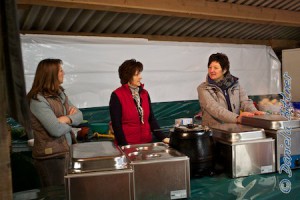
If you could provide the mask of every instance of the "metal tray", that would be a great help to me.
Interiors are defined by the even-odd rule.
[[[170,199],[186,199],[190,197],[190,173],[189,158],[185,155],[161,142],[156,143],[149,143],[123,146],[122,149],[128,157],[129,163],[134,172],[134,185],[133,183],[134,191],[134,200],[155,199],[165,200]]]
[[[291,120],[289,120],[284,117],[280,115],[277,115],[267,114],[265,115],[256,115],[252,117],[247,117],[243,116],[242,119],[242,124],[256,127],[265,128],[263,129],[279,130],[284,129],[284,127],[296,128],[300,127],[300,119],[293,116]]]
[[[113,141],[99,141],[101,142],[96,142],[80,143],[72,145],[71,150],[71,164],[69,168],[69,173],[80,173],[98,171],[105,171],[110,170],[125,169],[129,168],[126,156],[125,155],[118,146],[114,145]]]
[[[214,125],[210,127],[212,131],[213,138],[221,140],[232,143],[252,140],[256,140],[266,138],[265,132],[264,129],[247,126],[238,124],[224,123],[226,124],[220,124]]]
[[[163,160],[181,157],[186,157],[185,155],[172,148],[171,149],[168,145],[161,142],[156,142],[158,143],[151,143],[132,145],[128,145],[121,147],[124,152],[128,157],[131,162],[145,162],[157,160]]]

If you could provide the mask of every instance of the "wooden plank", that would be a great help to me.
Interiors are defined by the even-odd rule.
[[[214,2],[202,0],[182,0],[178,1],[172,0],[98,0],[17,0],[17,5],[34,5],[49,6],[71,8],[78,8],[96,10],[101,10],[121,12],[125,12],[140,13],[160,15],[175,16],[206,19],[223,20],[227,20],[243,22],[269,24],[300,27],[300,13],[291,11],[242,5],[220,2]]]
[[[12,184],[11,167],[10,156],[11,136],[7,130],[6,117],[6,105],[7,107],[5,80],[5,72],[4,68],[3,53],[1,48],[0,52],[1,54],[0,65],[0,119],[0,199],[11,200],[12,198]],[[1,47],[2,45],[2,41],[0,41]]]
[[[11,172],[10,151],[10,146],[11,142],[10,135],[7,129],[5,118],[3,116],[4,113],[1,112],[0,123],[1,128],[0,129],[0,160],[1,158],[0,167],[0,199],[7,200],[8,200],[12,199],[12,185]],[[1,111],[3,111],[4,104],[1,103]]]

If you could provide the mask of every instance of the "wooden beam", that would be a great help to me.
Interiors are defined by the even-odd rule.
[[[1,109],[0,116],[0,168],[0,199],[6,200],[10,200],[13,199],[12,190],[12,186],[11,165],[10,156],[11,138],[11,134],[12,133],[8,132],[8,127],[6,122],[7,100],[6,88],[6,84],[5,80],[6,80],[5,74],[6,76],[4,65],[4,58],[2,48],[1,47],[0,51],[1,56],[0,61],[0,111]],[[2,47],[3,43],[2,45],[2,39],[0,39],[0,43]]]
[[[12,184],[11,167],[10,156],[11,138],[11,134],[12,133],[8,132],[5,115],[4,116],[5,112],[2,112],[5,106],[2,102],[1,104],[1,108],[0,125],[0,156],[1,160],[0,165],[0,199],[7,200],[13,199],[12,190]]]
[[[202,0],[17,0],[17,5],[34,5],[49,6],[71,8],[78,8],[96,10],[102,10],[120,12],[127,12],[160,15],[175,16],[206,19],[225,20],[254,23],[271,24],[300,27],[300,13],[284,10],[275,9],[241,5],[221,2],[214,2]]]
[[[270,40],[270,45],[274,50],[275,51],[280,51],[284,49],[289,49],[300,48],[300,41],[290,40]]]
[[[84,36],[107,37],[131,38],[144,38],[150,40],[159,41],[163,41],[186,42],[194,42],[213,43],[217,43],[240,44],[246,44],[263,45],[270,46],[274,49],[280,49],[299,48],[300,46],[300,42],[295,40],[260,40],[238,39],[215,38],[209,37],[211,38],[200,37],[187,37],[165,36],[146,35],[128,34],[101,34],[77,32],[71,33],[73,32],[41,31],[21,31],[22,34],[40,34],[55,35]]]

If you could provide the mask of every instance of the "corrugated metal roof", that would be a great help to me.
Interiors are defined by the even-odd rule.
[[[291,26],[275,24],[257,23],[249,22],[246,20],[242,21],[215,19],[211,19],[195,17],[185,17],[168,15],[148,14],[128,12],[120,12],[101,10],[96,10],[77,8],[71,8],[52,6],[23,4],[18,6],[19,22],[21,33],[39,33],[62,34],[76,34],[83,35],[87,34],[102,35],[113,35],[134,37],[135,35],[139,37],[143,36],[147,37],[152,36],[166,36],[190,38],[214,38],[244,40],[281,40],[296,41],[300,42],[300,26]],[[284,10],[291,11],[291,13],[300,11],[300,0],[248,0],[208,0],[208,2],[220,2],[232,5],[238,5],[265,8],[270,8],[275,10]]]

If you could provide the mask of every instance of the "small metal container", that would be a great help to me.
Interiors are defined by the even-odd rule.
[[[266,135],[275,139],[276,170],[279,171],[281,166],[292,168],[290,169],[300,168],[300,118],[294,117],[290,120],[287,119],[280,115],[260,115],[262,116],[244,117],[242,119],[242,123],[256,127],[260,127],[265,129]]]
[[[69,168],[69,173],[82,173],[96,171],[102,171],[113,170],[124,169],[128,168],[128,162],[126,157],[119,147],[115,146],[112,141],[102,141],[100,142],[96,142],[80,143],[72,145],[71,150],[71,156],[72,160],[70,170]]]
[[[265,114],[267,115],[257,115],[249,117],[242,117],[242,121],[241,123],[245,125],[256,127],[272,130],[281,130],[285,128],[286,127],[295,128],[299,128],[300,126],[300,119],[293,116],[291,120],[287,120],[287,119],[280,115],[269,115]]]
[[[241,125],[239,124],[233,124],[228,123],[224,124],[220,124],[212,126],[213,132],[213,137],[216,139],[224,141],[233,143],[246,141],[253,140],[263,139],[266,138],[266,137],[264,129]]]
[[[157,199],[161,200],[178,199],[186,198],[190,197],[190,182],[189,159],[188,157],[174,149],[170,148],[164,143],[159,142],[157,143],[150,143],[144,144],[123,146],[122,149],[130,160],[130,165],[134,171],[134,199],[139,200]]]
[[[79,143],[71,146],[71,162],[66,176],[65,177],[66,193],[69,200],[96,199],[94,200],[103,199],[113,200],[118,199],[122,200],[125,199],[130,200],[134,199],[133,192],[133,171],[129,165],[127,158],[120,148],[114,145],[113,141],[103,141],[99,142]],[[118,192],[114,191],[117,187]]]
[[[216,143],[217,160],[218,164],[224,167],[226,172],[233,178],[246,176],[255,174],[259,174],[270,173],[275,171],[275,160],[274,139],[270,138],[266,138],[264,130],[262,129],[252,127],[236,124],[221,124],[210,127],[212,131],[214,139]]]

